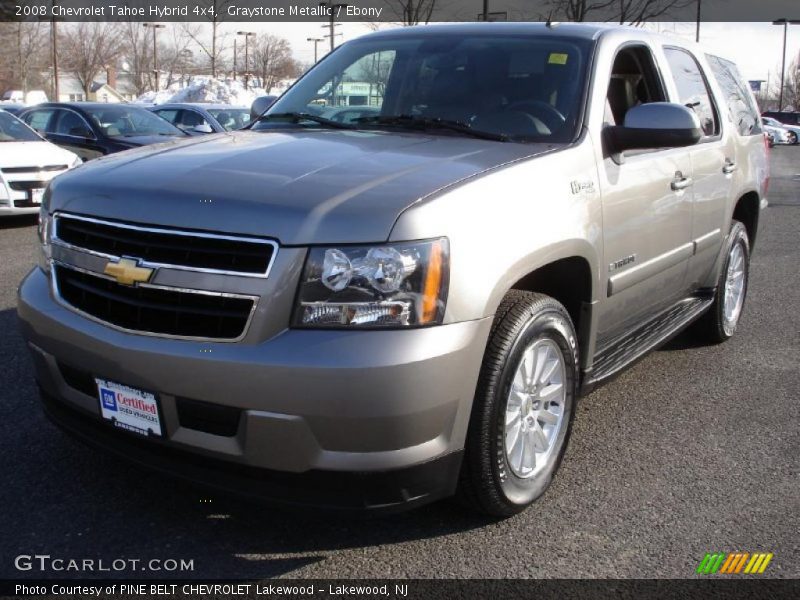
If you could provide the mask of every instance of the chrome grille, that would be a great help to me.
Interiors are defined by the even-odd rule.
[[[108,257],[132,256],[140,259],[144,265],[153,267],[166,266],[180,269],[247,276],[267,277],[277,249],[277,243],[267,239],[238,237],[218,234],[142,226],[65,214],[55,214],[54,242]]]

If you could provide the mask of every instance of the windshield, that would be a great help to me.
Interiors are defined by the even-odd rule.
[[[0,109],[0,142],[31,141],[44,141],[37,134],[17,118]]]
[[[459,36],[448,33],[434,37],[423,35],[358,40],[344,45],[314,68],[268,110],[267,115],[311,114],[360,128],[412,127],[426,122],[434,128],[436,120],[467,125],[474,130],[500,135],[516,141],[568,142],[575,137],[591,41],[550,36],[484,35]],[[293,126],[314,127],[323,124],[295,119],[289,123],[263,117],[253,128],[260,129]],[[459,135],[454,129],[441,129],[443,134]],[[385,119],[403,115],[403,120]]]
[[[249,109],[206,109],[210,113],[225,130],[229,131],[242,128],[250,122],[250,113]]]
[[[181,131],[163,119],[144,109],[136,107],[110,105],[101,107],[84,107],[83,109],[106,136],[114,138],[125,137],[161,135],[168,136],[184,136]]]

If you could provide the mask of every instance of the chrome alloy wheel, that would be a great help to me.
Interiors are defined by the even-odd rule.
[[[735,243],[730,250],[724,290],[723,313],[725,330],[728,335],[732,335],[735,329],[741,313],[745,296],[746,266],[744,250],[741,243]]]
[[[566,394],[566,370],[565,361],[560,347],[551,339],[540,339],[529,346],[523,354],[511,384],[505,412],[504,445],[506,458],[510,469],[518,478],[533,478],[548,462],[563,423]]]

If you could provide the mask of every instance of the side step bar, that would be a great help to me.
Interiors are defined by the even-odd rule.
[[[713,302],[713,295],[700,297],[694,296],[683,299],[667,310],[633,331],[625,334],[614,340],[600,349],[595,357],[591,371],[585,374],[582,386],[582,393],[589,393],[596,385],[616,375],[626,367],[675,335],[709,308]]]

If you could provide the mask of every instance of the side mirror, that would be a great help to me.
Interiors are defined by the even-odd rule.
[[[213,129],[206,123],[202,123],[194,126],[193,131],[197,133],[206,134],[213,133]]]
[[[69,129],[69,135],[75,137],[83,138],[86,139],[90,139],[94,137],[91,131],[85,127],[79,126],[77,127],[73,127]]]
[[[684,147],[693,145],[699,142],[703,135],[702,129],[698,118],[694,111],[680,104],[658,102],[639,105],[627,111],[623,126],[607,127],[604,131],[609,150],[614,154],[620,154],[627,150]]]

